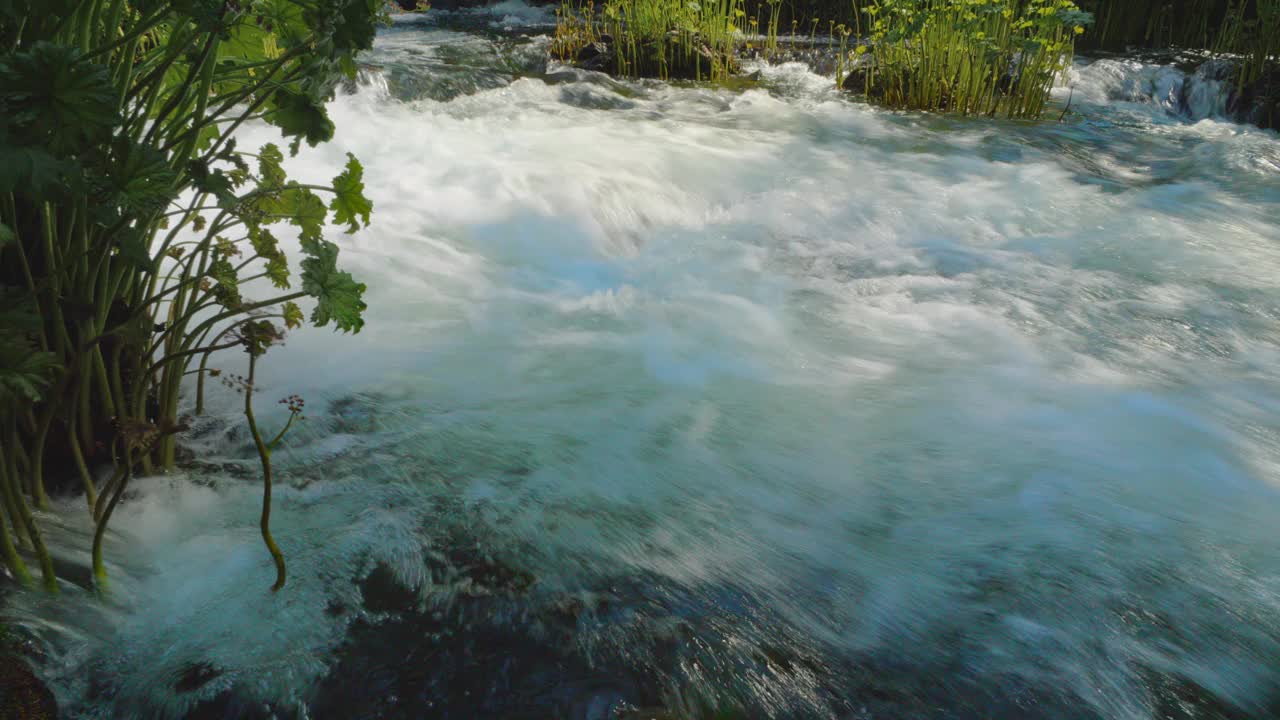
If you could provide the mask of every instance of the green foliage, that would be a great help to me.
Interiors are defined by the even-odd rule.
[[[0,112],[4,113],[11,135],[9,140],[46,148],[54,154],[74,152],[109,136],[117,121],[116,101],[107,67],[100,64],[84,61],[83,53],[77,48],[38,41],[27,49],[12,53],[0,60]]]
[[[325,326],[332,320],[337,328],[342,331],[359,332],[364,323],[362,316],[366,306],[362,299],[367,286],[356,282],[350,274],[337,268],[338,246],[324,239],[304,242],[303,249],[309,256],[302,261],[302,285],[305,292],[316,299],[316,306],[311,315],[312,322],[317,326]]]
[[[34,403],[41,400],[61,368],[57,356],[49,352],[40,352],[29,342],[12,338],[0,338],[6,341],[0,349],[0,407],[13,408],[24,403]]]
[[[855,76],[863,81],[864,91],[876,101],[893,108],[952,111],[967,114],[1033,118],[1041,115],[1056,76],[1065,69],[1072,55],[1074,39],[1092,19],[1069,0],[874,0],[864,9],[870,20],[870,42],[856,46],[854,56],[868,55],[870,62]]]
[[[1084,39],[1086,47],[1110,50],[1123,50],[1130,47],[1155,48],[1176,47],[1204,49],[1241,56],[1238,83],[1244,85],[1257,81],[1268,63],[1280,55],[1280,0],[1081,0],[1082,7],[1095,13],[1098,20],[1096,28]]]
[[[747,24],[741,0],[606,0],[598,10],[593,1],[578,7],[565,3],[557,14],[557,27],[551,48],[552,54],[564,60],[575,60],[584,49],[595,46],[603,38],[611,38],[612,70],[623,76],[724,80],[736,70],[736,45]]]
[[[334,196],[329,208],[334,214],[333,221],[337,224],[346,224],[349,234],[360,230],[360,220],[367,226],[372,212],[372,204],[364,195],[363,168],[353,154],[348,153],[348,161],[345,171],[333,179]]]
[[[365,196],[361,167],[353,156],[329,187],[289,180],[280,148],[269,144],[255,154],[238,149],[233,135],[245,122],[266,121],[292,144],[326,142],[334,132],[325,106],[340,78],[354,76],[356,53],[370,47],[383,12],[382,0],[2,0],[0,9],[0,273],[5,306],[0,317],[0,485],[12,483],[7,525],[0,527],[0,550],[10,526],[37,540],[39,531],[22,510],[44,499],[41,457],[70,451],[77,459],[96,522],[94,562],[101,574],[101,536],[136,464],[144,470],[172,466],[182,379],[195,372],[199,398],[211,356],[244,343],[227,338],[265,337],[273,320],[298,328],[304,319],[296,300],[310,296],[315,303],[311,322],[353,332],[361,329],[364,287],[337,266],[338,247],[323,236],[331,221],[352,232],[367,224],[373,207]],[[291,265],[268,225],[294,225],[304,245],[301,288],[291,290]],[[98,501],[87,461],[106,447],[119,467]]]

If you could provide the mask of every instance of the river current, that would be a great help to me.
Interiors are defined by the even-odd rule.
[[[1222,93],[1157,60],[1079,58],[1046,121],[1034,123],[886,112],[844,95],[801,63],[761,64],[759,84],[739,87],[621,81],[545,62],[546,13],[510,3],[488,12],[401,18],[381,34],[360,82],[333,101],[336,140],[288,161],[296,177],[325,180],[355,152],[375,204],[372,227],[341,240],[344,265],[369,286],[367,326],[358,336],[300,330],[262,363],[264,415],[280,395],[303,394],[309,417],[277,453],[276,536],[290,564],[289,586],[272,596],[273,568],[258,536],[254,454],[235,413],[237,396],[219,388],[187,440],[199,462],[178,474],[141,479],[112,522],[110,594],[100,600],[71,579],[59,599],[15,591],[2,611],[33,652],[67,717],[816,718],[1264,718],[1280,714],[1280,136],[1216,118]],[[82,499],[44,519],[68,576],[88,563]],[[249,127],[241,143],[279,141],[269,127]]]

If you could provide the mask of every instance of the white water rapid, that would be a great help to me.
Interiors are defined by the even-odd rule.
[[[887,113],[845,96],[800,64],[763,65],[761,85],[746,90],[619,80],[541,63],[545,14],[511,3],[462,27],[407,19],[381,34],[365,84],[333,101],[336,140],[288,162],[292,175],[324,181],[355,152],[375,204],[373,227],[341,240],[344,266],[369,286],[367,328],[356,337],[302,330],[263,361],[264,408],[288,393],[306,396],[309,418],[280,452],[274,525],[290,566],[290,585],[273,597],[271,562],[258,537],[254,458],[227,392],[187,440],[202,464],[175,475],[143,479],[113,520],[109,597],[67,582],[61,598],[12,591],[0,612],[35,651],[67,717],[623,717],[628,708],[661,707],[677,718],[721,708],[748,718],[1261,717],[1280,710],[1280,137],[1215,118],[1220,95],[1201,87],[1196,118],[1179,114],[1183,72],[1130,60],[1079,61],[1045,123]],[[87,564],[82,499],[44,519],[63,565]],[[240,143],[278,141],[270,128],[253,127]]]

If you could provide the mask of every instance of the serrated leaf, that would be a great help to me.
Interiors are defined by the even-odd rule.
[[[322,200],[310,190],[295,186],[291,186],[264,201],[261,206],[267,213],[277,216],[273,221],[286,220],[300,229],[299,236],[302,241],[316,241],[321,238],[323,227],[327,217],[327,210]]]
[[[295,329],[301,326],[304,320],[304,316],[301,309],[296,303],[291,301],[285,303],[283,307],[283,318],[287,328],[291,329]]]
[[[238,285],[238,277],[233,266],[225,255],[219,254],[210,265],[207,273],[208,277],[217,283],[213,290],[214,297],[221,305],[229,309],[235,309],[241,305],[241,296]]]
[[[313,146],[331,139],[335,128],[323,104],[312,98],[302,94],[281,90],[274,93],[274,109],[266,114],[265,119],[271,124],[279,128],[286,137],[306,140],[309,145]]]
[[[94,182],[106,201],[133,215],[144,215],[160,211],[175,197],[173,190],[177,177],[169,167],[169,162],[165,153],[155,148],[122,140],[113,144],[111,158],[106,162],[105,177]]]
[[[287,263],[283,255],[277,255],[266,262],[266,272],[273,285],[277,288],[282,289],[287,289],[291,287],[290,274]]]
[[[261,180],[260,187],[264,189],[273,189],[283,187],[287,177],[282,165],[284,157],[276,144],[267,143],[259,150],[258,159],[259,176]]]
[[[203,151],[208,150],[221,135],[223,131],[215,124],[210,124],[201,128],[197,136],[196,149]]]
[[[43,398],[61,368],[57,356],[53,353],[39,351],[28,341],[5,332],[9,337],[0,336],[0,408],[15,409],[20,402],[37,402]]]
[[[345,6],[339,20],[334,29],[333,42],[335,47],[342,50],[359,51],[371,48],[376,34],[375,21],[382,4],[381,0],[350,0]]]
[[[21,129],[22,135],[33,144],[46,146],[56,154],[71,153],[108,136],[117,121],[117,99],[108,68],[98,63],[84,61],[78,48],[41,41],[24,50],[0,58],[0,112],[11,125]]]
[[[64,183],[64,178],[74,164],[58,159],[43,148],[35,147],[20,147],[0,141],[0,192],[11,192],[24,191],[34,193],[41,193],[47,190],[60,188]]]
[[[311,315],[312,322],[318,327],[322,327],[332,321],[339,330],[358,333],[365,323],[361,315],[367,307],[362,298],[367,286],[356,282],[348,272],[337,270],[336,263],[339,248],[332,242],[320,240],[303,243],[303,249],[309,255],[301,262],[303,291],[316,299],[317,304]]]
[[[138,231],[131,231],[122,234],[116,247],[118,255],[140,269],[145,270],[150,270],[154,264],[151,256],[148,242]]]
[[[234,207],[238,201],[233,189],[233,180],[227,174],[220,170],[211,170],[207,163],[201,160],[197,160],[188,163],[188,172],[193,186],[197,191],[213,195],[220,207],[227,208]]]
[[[248,232],[248,237],[256,255],[265,258],[272,258],[280,255],[278,241],[270,231],[264,228],[253,228]]]
[[[348,153],[348,160],[345,171],[334,178],[333,183],[334,197],[329,207],[334,213],[333,221],[337,224],[347,224],[347,233],[354,233],[360,229],[359,217],[367,228],[372,210],[372,203],[364,194],[363,169],[354,154]]]

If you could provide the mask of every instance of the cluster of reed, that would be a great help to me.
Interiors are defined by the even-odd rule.
[[[874,0],[865,8],[870,32],[869,41],[853,48],[854,56],[871,55],[862,76],[865,91],[883,105],[900,109],[946,110],[963,114],[1033,118],[1042,114],[1054,81],[1071,60],[1076,36],[1083,33],[1091,18],[1070,0]]]
[[[1280,55],[1280,0],[1081,0],[1082,5],[1096,15],[1098,23],[1087,39],[1087,47],[1109,50],[1122,50],[1133,47],[1150,48],[1179,47],[1201,49],[1241,56],[1239,79],[1241,86],[1258,80],[1268,62]]]
[[[613,71],[621,76],[720,80],[729,77],[735,68],[735,47],[747,21],[741,0],[608,0],[599,8],[592,2],[576,7],[566,3],[557,11],[557,26],[551,49],[554,56],[573,61],[588,47],[600,43],[607,45]]]
[[[1259,79],[1269,63],[1273,63],[1280,59],[1280,0],[1255,0],[1251,2],[1230,3],[1225,19],[1214,35],[1214,43],[1211,47],[1217,52],[1238,54],[1243,57],[1238,78],[1239,86],[1251,84]]]

